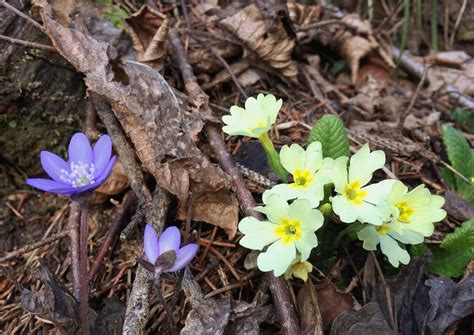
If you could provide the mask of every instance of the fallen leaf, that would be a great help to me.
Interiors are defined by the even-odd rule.
[[[185,335],[208,334],[223,334],[228,324],[231,311],[231,296],[226,296],[218,300],[210,299],[204,299],[195,307],[193,307],[186,317],[185,324],[180,333],[180,334]]]
[[[379,304],[374,302],[370,302],[357,311],[349,311],[341,313],[335,320],[333,323],[330,334],[333,335],[365,335],[369,334],[386,335],[393,335],[394,332],[389,325]]]
[[[253,4],[245,7],[236,13],[220,21],[220,24],[231,32],[244,43],[252,51],[258,55],[260,59],[286,78],[296,82],[297,72],[297,66],[291,57],[292,52],[295,46],[295,40],[289,37],[281,23],[276,23],[272,32],[268,29],[264,19],[256,6]]]
[[[203,208],[208,207],[208,213],[216,213],[222,209],[222,203],[216,204],[215,200],[217,195],[222,196],[223,202],[228,206],[234,207],[227,210],[228,215],[216,221],[216,217],[206,217],[204,213],[193,213],[200,216],[199,219],[219,226],[225,226],[228,231],[235,231],[238,221],[238,208],[235,196],[230,191],[231,183],[220,168],[213,164],[209,160],[199,149],[194,141],[203,126],[203,121],[213,120],[212,116],[186,112],[181,109],[177,99],[171,88],[160,74],[148,66],[135,62],[118,60],[116,50],[106,43],[100,42],[78,29],[64,26],[54,20],[46,10],[41,10],[44,26],[52,42],[61,54],[79,71],[85,74],[85,82],[89,89],[103,97],[110,103],[115,114],[134,146],[138,157],[146,170],[153,175],[161,187],[178,196],[178,212],[187,212],[187,198],[190,191],[196,200],[193,205]],[[174,174],[183,185],[178,185],[170,178],[163,178],[162,173],[167,170],[167,166],[161,166],[168,162],[181,171],[182,175]],[[35,4],[41,8],[48,7],[44,4]],[[217,193],[213,196],[202,196],[208,194]],[[206,200],[213,200],[207,204]],[[235,229],[229,229],[233,225]]]
[[[249,303],[242,301],[232,301],[232,313],[230,317],[230,322],[226,330],[226,334],[245,335],[257,335],[261,334],[260,324],[264,322],[267,323],[275,323],[275,311],[273,306],[257,306],[256,303]]]
[[[127,30],[132,40],[134,48],[137,54],[137,60],[142,63],[146,64],[158,71],[162,69],[166,55],[165,42],[166,43],[169,26],[169,18],[165,15],[144,4],[137,12],[133,13],[131,17],[125,20],[126,24]]]
[[[320,308],[321,305],[319,301],[319,297],[317,293],[316,289],[312,283],[311,280],[307,280],[304,286],[299,290],[297,298],[297,304],[299,312],[301,327],[301,331],[305,334],[323,335],[323,323]]]
[[[447,190],[444,195],[445,200],[445,204],[443,207],[447,212],[451,216],[461,221],[465,221],[474,218],[474,208],[464,200],[456,193],[452,191]]]
[[[352,310],[354,305],[354,299],[351,294],[339,292],[333,283],[329,282],[322,287],[317,287],[317,292],[319,307],[321,314],[323,325],[324,330],[328,329],[339,314],[343,312]]]
[[[108,200],[111,196],[119,194],[125,190],[129,186],[129,182],[124,170],[122,164],[118,158],[108,179],[99,187],[95,190],[89,200],[89,204],[100,204]]]

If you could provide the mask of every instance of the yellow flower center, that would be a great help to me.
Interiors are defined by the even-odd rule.
[[[399,209],[399,213],[398,220],[405,223],[409,223],[411,215],[412,216],[414,212],[414,210],[410,207],[408,206],[407,202],[403,201],[396,204],[394,205]]]
[[[262,128],[266,126],[266,122],[262,120],[258,122],[253,126],[255,127],[250,127],[246,130],[250,131],[254,131],[253,130],[258,128]]]
[[[356,180],[346,185],[343,193],[344,197],[353,203],[357,205],[361,205],[364,198],[367,196],[368,192],[364,190],[361,189],[361,184],[359,180]]]
[[[385,235],[391,230],[389,226],[387,225],[384,225],[376,227],[376,229],[378,233],[378,234],[383,236]]]
[[[294,170],[293,176],[294,182],[290,184],[291,187],[296,188],[305,188],[309,186],[313,182],[314,178],[311,173],[311,171],[307,169],[303,170]]]
[[[301,226],[301,222],[296,219],[285,218],[280,221],[278,225],[275,229],[275,233],[279,236],[284,244],[289,244],[296,240],[300,239],[302,233]]]

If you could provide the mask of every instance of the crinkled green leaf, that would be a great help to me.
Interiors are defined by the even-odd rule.
[[[474,219],[465,222],[452,233],[447,235],[439,247],[433,248],[434,261],[429,266],[429,270],[434,273],[445,276],[456,277],[461,276],[467,265],[474,257]]]
[[[442,138],[451,164],[453,168],[469,180],[474,179],[474,153],[466,139],[458,130],[449,125],[443,125],[443,131]],[[455,180],[455,187],[453,187],[463,199],[474,205],[474,186],[470,183],[467,182],[462,178],[454,174]],[[448,184],[452,187],[453,181],[451,177],[450,179],[449,173],[444,173],[444,177],[446,178]]]
[[[324,115],[321,119],[316,122],[308,138],[308,144],[318,140],[322,145],[323,156],[335,159],[341,156],[350,156],[349,144],[349,140],[342,121],[338,116],[332,115]]]

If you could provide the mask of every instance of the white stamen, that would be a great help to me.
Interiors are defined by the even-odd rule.
[[[94,164],[86,164],[80,161],[78,162],[73,162],[70,164],[71,172],[69,173],[64,169],[61,170],[61,180],[71,185],[75,188],[89,185],[95,183],[94,176],[95,168]]]

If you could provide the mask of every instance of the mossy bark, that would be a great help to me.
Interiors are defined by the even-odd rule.
[[[23,188],[26,176],[36,176],[42,173],[39,161],[40,150],[49,150],[64,156],[67,150],[67,142],[73,132],[80,130],[80,124],[85,112],[85,103],[84,99],[86,90],[81,74],[77,73],[60,55],[47,51],[20,46],[5,42],[0,42],[0,105],[0,196],[7,194],[16,188]],[[50,44],[48,38],[38,29],[0,5],[0,34],[18,39]],[[24,11],[17,0],[8,2]]]

